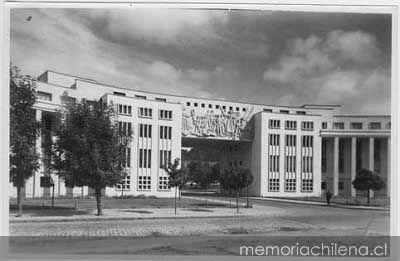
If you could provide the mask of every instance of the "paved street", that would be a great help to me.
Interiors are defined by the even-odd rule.
[[[11,250],[16,252],[45,253],[94,253],[150,253],[154,251],[158,253],[184,251],[191,253],[196,253],[194,245],[203,245],[208,246],[216,244],[226,245],[224,252],[232,248],[237,236],[354,236],[387,235],[389,231],[389,213],[385,211],[344,209],[338,208],[265,201],[254,203],[254,208],[265,212],[261,215],[249,216],[198,218],[114,220],[91,221],[41,222],[10,223],[11,236],[40,236],[40,241],[35,238],[21,237],[11,245]],[[71,236],[90,236],[78,238]],[[121,241],[117,248],[115,243]],[[207,249],[203,251],[220,251]],[[171,249],[164,249],[169,245]],[[213,236],[211,239],[205,236]]]

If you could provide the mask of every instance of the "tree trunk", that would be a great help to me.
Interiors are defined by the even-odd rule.
[[[370,203],[370,189],[368,189],[367,196],[368,197],[367,200],[367,204],[369,207]]]
[[[99,216],[103,215],[102,203],[101,198],[101,188],[96,188],[95,190],[97,206],[97,215]]]
[[[179,202],[181,198],[181,188],[179,188],[179,194],[178,192]]]
[[[239,191],[238,189],[236,197],[236,201],[237,213],[239,213]]]
[[[174,212],[176,216],[177,213],[177,189],[179,188],[175,187],[175,191],[174,204]]]
[[[246,193],[247,203],[246,204],[248,209],[250,207],[249,202],[249,189],[247,184]]]
[[[17,186],[17,204],[18,210],[17,217],[21,217],[22,215],[22,188],[21,186]]]

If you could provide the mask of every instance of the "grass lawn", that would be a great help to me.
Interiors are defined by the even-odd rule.
[[[32,214],[35,216],[62,216],[83,215],[91,213],[97,207],[95,198],[54,198],[54,208],[51,207],[51,199],[25,199],[23,202],[23,212]],[[102,201],[104,209],[124,209],[135,212],[142,212],[152,208],[174,208],[174,198],[152,198],[134,197],[122,199],[118,198],[112,198],[104,197]],[[192,210],[206,211],[203,209],[219,207],[229,207],[229,205],[225,204],[207,202],[204,200],[199,200],[185,198],[177,199],[177,208],[184,208]],[[10,214],[16,213],[17,211],[16,199],[10,199]]]

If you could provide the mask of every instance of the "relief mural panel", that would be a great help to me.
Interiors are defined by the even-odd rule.
[[[182,135],[185,137],[213,137],[236,140],[252,140],[252,124],[250,120],[252,115],[253,108],[247,112],[243,113],[230,111],[226,112],[221,109],[219,113],[215,113],[211,110],[209,110],[205,113],[201,113],[197,112],[193,109],[190,110],[186,109],[183,110],[182,129]]]

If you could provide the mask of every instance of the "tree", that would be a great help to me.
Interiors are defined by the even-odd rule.
[[[236,194],[236,204],[237,212],[239,212],[239,197],[241,189],[246,187],[247,188],[253,181],[253,176],[250,171],[250,170],[243,168],[239,167],[235,167],[228,170],[225,170],[225,172],[221,173],[219,179],[221,187],[226,190],[233,190]]]
[[[219,177],[215,176],[215,172],[213,168],[212,168],[207,165],[201,164],[201,162],[196,161],[192,161],[187,167],[188,171],[189,179],[195,182],[205,189],[208,189],[209,185],[213,182]]]
[[[188,180],[188,175],[186,170],[182,168],[180,168],[180,159],[176,158],[173,163],[169,162],[167,166],[164,166],[165,171],[167,172],[169,176],[169,180],[168,185],[175,188],[174,206],[174,210],[175,216],[177,213],[177,193],[178,189],[181,190],[181,189]]]
[[[81,186],[88,186],[94,189],[96,198],[97,208],[97,215],[103,215],[101,201],[102,191],[108,186],[113,186],[121,182],[121,181],[126,174],[125,169],[127,149],[130,143],[132,133],[130,129],[124,128],[118,123],[116,115],[112,106],[109,106],[100,101],[92,101],[82,100],[82,102],[74,104],[68,107],[59,128],[56,132],[56,140],[53,151],[54,158],[53,168],[57,173],[65,182],[68,187]]]
[[[13,66],[10,70],[10,179],[14,186],[17,187],[17,194],[18,216],[22,216],[22,198],[23,200],[22,189],[25,186],[26,180],[33,176],[35,172],[39,167],[38,156],[35,148],[36,140],[39,134],[40,128],[40,123],[36,121],[35,112],[33,108],[36,98],[35,87],[36,81],[29,76],[21,76],[17,67]]]
[[[370,190],[372,190],[376,191],[382,189],[385,185],[385,183],[379,175],[372,171],[367,169],[361,169],[357,174],[356,178],[355,179],[352,183],[355,189],[363,191],[367,191],[368,205],[370,204]]]

